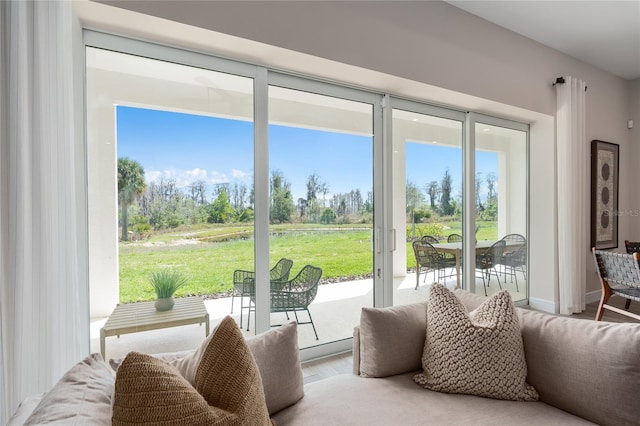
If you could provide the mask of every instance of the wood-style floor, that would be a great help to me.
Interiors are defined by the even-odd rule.
[[[322,379],[334,375],[346,373],[352,373],[352,356],[350,351],[345,353],[303,363],[302,367],[303,369],[304,382],[308,383]],[[592,303],[586,305],[586,310],[581,313],[571,315],[572,318],[588,320],[594,320],[597,309],[598,303]],[[606,310],[603,316],[603,321],[618,322],[636,322],[631,318]],[[612,297],[608,303],[619,308],[624,308],[625,299],[618,297]],[[632,302],[629,310],[640,315],[640,302]]]

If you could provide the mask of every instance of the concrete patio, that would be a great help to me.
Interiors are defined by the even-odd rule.
[[[309,307],[320,339],[316,341],[311,324],[301,325],[298,329],[300,349],[352,337],[353,327],[359,324],[361,307],[373,307],[373,279],[365,279],[323,285],[319,286],[317,297]],[[118,337],[106,337],[106,359],[121,357],[133,350],[146,353],[158,353],[179,351],[193,349],[199,346],[205,337],[205,325],[188,325],[129,334]],[[429,285],[433,280],[433,274],[428,274],[426,284],[421,275],[419,288],[415,289],[416,275],[412,273],[404,277],[394,279],[394,305],[425,301],[429,292]],[[205,300],[205,305],[210,316],[210,324],[212,330],[224,316],[229,315],[231,310],[231,297]],[[91,320],[90,330],[91,336],[91,352],[100,352],[100,329],[108,318],[96,318]],[[521,274],[518,278],[520,293],[516,292],[515,283],[502,283],[503,289],[509,290],[514,300],[525,298],[526,284]],[[240,299],[236,297],[232,316],[239,324],[240,320]],[[271,324],[279,324],[286,321],[285,314],[275,313],[271,315]],[[246,308],[243,317],[243,333],[247,336],[254,335],[253,317],[250,326],[250,331],[246,331]],[[492,293],[500,289],[494,277],[487,289],[488,293]],[[451,289],[455,288],[456,282],[455,276],[446,279],[445,284]],[[476,290],[478,294],[484,294],[482,280],[476,281]],[[301,321],[307,321],[306,312],[299,313]]]

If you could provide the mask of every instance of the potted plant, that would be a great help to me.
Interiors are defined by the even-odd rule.
[[[149,279],[156,293],[157,299],[155,303],[155,306],[158,311],[164,311],[172,309],[174,305],[173,296],[176,290],[185,284],[188,280],[186,276],[180,271],[167,269],[153,271]]]

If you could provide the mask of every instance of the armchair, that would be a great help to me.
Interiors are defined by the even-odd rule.
[[[301,325],[306,324],[311,324],[317,341],[318,335],[312,317],[308,308],[316,297],[319,281],[322,274],[322,269],[311,265],[305,265],[293,279],[285,282],[280,282],[278,286],[271,285],[270,298],[270,313],[281,312],[286,313],[288,319],[288,313],[293,311],[297,324]],[[300,311],[306,311],[309,317],[309,321],[305,322],[301,322],[297,314]],[[251,302],[255,303],[255,291],[250,294]],[[251,311],[256,308],[250,308],[248,314],[248,323],[249,325]],[[282,324],[272,325],[277,326]]]
[[[600,250],[592,249],[597,271],[601,283],[602,293],[595,320],[599,321],[601,320],[605,309],[633,318],[640,321],[640,315],[628,311],[628,303],[624,310],[608,304],[609,299],[615,295],[630,300],[640,301],[640,254],[636,252],[632,254],[623,254]]]
[[[231,314],[233,312],[234,300],[235,296],[239,296],[241,300],[240,327],[242,327],[242,321],[244,307],[244,297],[250,297],[254,291],[253,287],[255,280],[255,272],[244,270],[235,270],[233,277],[233,285]],[[280,286],[289,279],[289,275],[293,264],[292,260],[285,258],[281,258],[270,271],[270,277],[271,285],[278,287]]]

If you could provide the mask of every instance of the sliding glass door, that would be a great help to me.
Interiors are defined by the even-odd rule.
[[[462,286],[461,264],[463,231],[462,226],[463,209],[462,198],[463,179],[462,166],[463,133],[464,115],[450,111],[445,111],[399,100],[392,100],[392,114],[394,169],[394,226],[396,230],[397,249],[394,255],[394,283],[393,300],[395,305],[410,303],[427,299],[430,283],[441,282],[453,288]],[[448,264],[433,264],[431,254],[448,258]]]
[[[254,82],[252,78],[87,46],[87,135],[89,202],[90,276],[91,315],[99,326],[118,303],[140,303],[157,299],[150,277],[158,273],[178,274],[187,280],[175,293],[176,298],[193,295],[206,296],[211,319],[215,322],[230,313],[244,322],[248,313],[249,297],[234,279],[236,269],[254,271],[253,173],[254,159],[253,92]],[[161,345],[162,351],[183,350],[186,336],[192,335],[195,341],[203,337],[203,330],[196,327],[183,327],[177,339],[165,339],[166,331],[149,332],[146,336],[129,335],[107,342],[107,356],[120,356],[135,347],[141,350]]]
[[[374,225],[373,160],[374,145],[373,128],[373,104],[345,98],[351,93],[332,90],[332,95],[312,93],[311,89],[324,92],[323,87],[298,81],[297,89],[281,87],[287,83],[287,78],[269,86],[269,241],[270,266],[284,259],[293,261],[288,284],[272,280],[270,294],[271,326],[294,318],[298,320],[299,347],[304,348],[349,339],[359,321],[361,307],[373,306],[373,278],[374,258],[372,246]]]
[[[527,171],[527,152],[528,130],[526,126],[492,117],[477,116],[474,124],[475,140],[475,227],[477,231],[475,292],[480,295],[491,294],[501,289],[509,290],[513,300],[526,300],[528,292],[528,278],[527,269],[528,261],[527,202],[528,198]]]
[[[88,32],[86,55],[87,69],[87,143],[91,317],[95,318],[92,345],[98,342],[99,327],[118,303],[150,302],[156,299],[148,277],[156,270],[180,271],[189,281],[175,295],[201,297],[213,324],[231,314],[248,337],[289,320],[297,320],[303,360],[350,349],[353,327],[358,325],[361,307],[381,307],[426,300],[430,284],[436,281],[484,294],[506,287],[517,300],[525,300],[528,292],[527,171],[527,125],[280,73],[263,68],[147,43]],[[122,352],[134,348],[151,352],[191,349],[202,340],[202,331],[194,327],[168,339],[166,331],[119,340]],[[483,264],[482,255],[503,238],[505,247],[490,268]],[[436,253],[443,261],[433,265],[418,258],[427,249]],[[119,181],[125,170],[138,170],[138,184]],[[107,344],[107,356],[121,355],[116,346]]]

